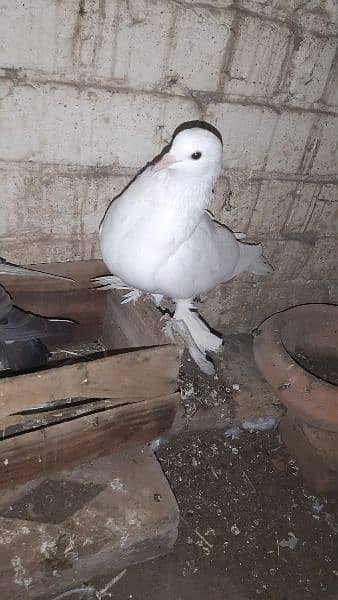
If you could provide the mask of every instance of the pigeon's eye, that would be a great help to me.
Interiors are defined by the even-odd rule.
[[[193,160],[197,160],[201,158],[202,154],[201,152],[198,151],[194,152],[191,156],[191,157]]]

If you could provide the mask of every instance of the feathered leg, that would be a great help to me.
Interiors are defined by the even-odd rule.
[[[200,350],[193,339],[187,325],[182,320],[178,320],[169,316],[166,316],[166,323],[163,329],[165,335],[174,343],[175,341],[174,333],[178,334],[181,337],[185,344],[191,357],[203,373],[210,375],[214,374],[215,370],[214,366],[210,360],[206,357],[205,353]]]
[[[172,318],[166,318],[167,322],[164,328],[164,334],[174,340],[173,332],[178,333],[185,343],[192,358],[203,372],[209,375],[213,374],[215,371],[214,367],[210,360],[206,357],[206,352],[219,350],[222,344],[222,339],[212,333],[208,327],[199,316],[196,308],[191,299],[185,300],[176,300],[176,308]]]
[[[124,295],[121,304],[125,304],[131,302],[134,304],[142,297],[145,300],[149,298],[154,302],[156,306],[160,305],[163,299],[163,295],[159,294],[146,293],[136,288],[132,288],[123,282],[120,278],[116,276],[111,275],[109,276],[103,276],[92,279],[92,288],[105,291],[108,290],[129,290]]]
[[[199,316],[196,306],[195,306],[190,298],[185,300],[176,300],[176,306],[173,318],[179,321],[183,321],[187,327],[196,345],[204,355],[208,351],[213,352],[219,350],[222,344],[222,339],[211,332],[208,327]]]

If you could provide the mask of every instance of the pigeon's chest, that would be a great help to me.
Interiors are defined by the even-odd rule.
[[[135,181],[118,200],[113,202],[105,217],[100,234],[102,256],[109,270],[133,286],[148,290],[156,288],[159,270],[163,273],[169,260],[185,242],[189,239],[202,217],[207,196],[204,189],[199,186],[187,189],[186,186],[181,186],[175,177],[149,177],[146,172],[140,179]]]
[[[168,211],[153,210],[146,215],[137,215],[130,213],[118,214],[118,211],[106,217],[101,230],[101,250],[104,261],[111,271],[133,286],[143,289],[151,289],[155,284],[158,271],[164,265],[179,243],[179,231],[176,221],[176,215]]]

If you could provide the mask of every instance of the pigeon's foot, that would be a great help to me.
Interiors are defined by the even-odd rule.
[[[122,301],[121,299],[121,304],[126,304],[131,302],[135,305],[138,300],[143,296],[143,292],[137,289],[134,289],[129,292],[125,294],[124,295]]]
[[[163,299],[163,295],[142,292],[142,291],[137,289],[133,289],[124,295],[121,304],[125,304],[131,302],[134,304],[141,298],[145,301],[148,300],[152,300],[156,306],[160,305]]]
[[[162,330],[165,336],[173,343],[175,342],[174,334],[176,330],[175,327],[172,316],[169,312],[166,312],[161,316],[160,321],[165,321],[165,323],[163,327],[162,326]]]
[[[150,296],[152,300],[157,307],[159,307],[163,300],[163,297],[165,297],[161,294],[150,294]]]
[[[129,290],[123,297],[121,304],[125,304],[131,302],[134,304],[141,298],[145,300],[151,299],[155,303],[156,307],[160,305],[163,299],[163,295],[159,294],[145,293],[140,290],[132,288],[126,284],[117,276],[110,275],[108,276],[103,276],[92,279],[91,289],[96,289],[105,291],[108,290]]]
[[[190,310],[194,308],[192,303],[188,301],[177,301],[174,317],[175,318],[184,322],[188,329],[192,338],[199,349],[204,355],[208,352],[216,352],[221,348],[223,341],[220,337],[212,333],[208,327],[199,316],[197,310]]]

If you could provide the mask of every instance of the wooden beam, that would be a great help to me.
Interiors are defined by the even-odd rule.
[[[15,434],[20,434],[47,426],[76,418],[99,411],[99,410],[116,407],[122,404],[133,403],[140,400],[130,400],[124,399],[119,402],[118,400],[102,399],[103,400],[83,401],[79,404],[75,402],[67,402],[67,405],[62,405],[52,410],[49,409],[44,411],[35,412],[23,415],[17,414],[5,417],[0,420],[0,440],[7,437],[11,437]]]
[[[123,292],[117,291],[106,293],[106,308],[100,340],[107,347],[111,348],[126,347],[130,348],[143,346],[154,345],[168,344],[168,338],[166,338],[162,330],[163,326],[160,321],[162,315],[159,309],[157,309],[151,300],[145,300],[140,299],[136,304],[130,303],[121,305],[121,301],[123,296]],[[105,292],[97,291],[98,295]]]
[[[125,399],[132,400],[155,397],[176,391],[179,365],[179,352],[175,346],[167,345],[114,355],[99,359],[62,366],[33,373],[6,378],[0,380],[0,429],[1,427],[1,418],[48,403],[69,398],[105,398],[116,399],[118,404]]]
[[[14,303],[24,309],[49,317],[69,318],[78,322],[80,326],[74,332],[72,340],[90,341],[101,339],[106,347],[112,349],[166,344],[167,340],[163,335],[160,321],[161,313],[150,300],[121,305],[121,300],[124,292],[116,291],[107,291],[90,289],[92,278],[107,274],[107,270],[102,260],[89,260],[57,263],[30,265],[40,271],[44,271],[73,278],[74,282],[61,279],[45,278],[37,276],[30,272],[25,276],[2,276],[1,281],[12,295]]]
[[[81,289],[88,289],[91,279],[95,277],[108,274],[107,269],[102,260],[77,261],[46,263],[27,265],[28,268],[52,274],[65,276],[73,279],[75,281],[70,281],[66,279],[58,278],[43,277],[35,274],[28,270],[26,275],[1,275],[1,281],[5,287],[16,292],[43,292],[45,293]]]
[[[176,393],[165,396],[119,407],[112,408],[98,413],[47,427],[31,432],[5,439],[0,442],[1,453],[0,470],[0,489],[20,484],[36,477],[48,476],[52,473],[86,461],[110,454],[121,449],[141,445],[162,435],[171,428],[177,409],[179,395]]]

